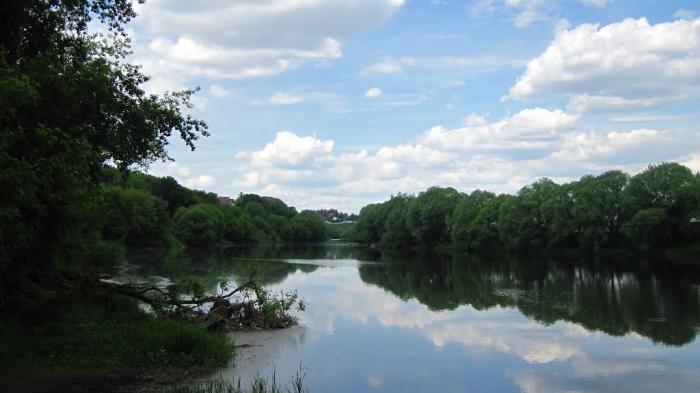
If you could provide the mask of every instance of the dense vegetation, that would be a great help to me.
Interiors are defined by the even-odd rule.
[[[526,251],[536,249],[575,248],[598,250],[605,248],[628,247],[644,249],[689,244],[700,240],[700,176],[675,162],[648,166],[643,172],[631,177],[620,171],[610,171],[597,176],[586,176],[577,181],[560,185],[545,178],[523,188],[515,195],[499,195],[486,191],[477,190],[468,194],[449,188],[432,187],[416,196],[400,194],[383,203],[369,205],[363,208],[350,236],[357,241],[393,248],[451,246],[459,250],[477,251],[504,248],[513,251]]]
[[[160,178],[140,173],[123,174],[114,168],[103,168],[101,188],[104,225],[102,232],[104,238],[132,247],[137,246],[164,247],[168,238],[178,240],[190,251],[208,251],[236,244],[249,244],[291,242],[312,242],[325,240],[327,236],[326,226],[321,217],[309,211],[298,212],[277,198],[242,193],[230,204],[220,204],[216,194],[190,190],[180,185],[171,177]]]
[[[250,195],[239,198],[233,206],[218,206],[215,195],[188,190],[170,178],[155,178],[132,171],[168,157],[167,148],[174,134],[193,150],[196,139],[208,135],[206,123],[187,114],[194,89],[157,95],[146,93],[142,87],[148,79],[139,68],[123,60],[131,53],[125,27],[135,15],[131,0],[20,0],[0,3],[0,201],[0,366],[4,389],[10,377],[36,378],[56,372],[63,375],[82,370],[87,362],[95,366],[89,369],[99,374],[125,368],[139,372],[148,365],[203,365],[228,361],[232,349],[224,335],[210,334],[187,324],[156,320],[143,314],[134,301],[127,301],[101,287],[99,277],[110,269],[130,247],[172,248],[181,243],[189,248],[240,242],[257,242],[282,240],[304,241],[325,237],[323,221],[289,208],[278,200]],[[87,31],[90,23],[101,24],[105,31],[96,35]]]

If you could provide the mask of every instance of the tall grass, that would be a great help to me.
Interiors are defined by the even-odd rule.
[[[286,385],[280,385],[274,372],[269,379],[258,376],[250,382],[249,386],[242,386],[240,378],[236,379],[225,379],[221,378],[210,380],[193,385],[165,389],[162,393],[308,393],[308,391],[304,386],[305,373],[300,366],[300,370],[294,374]]]

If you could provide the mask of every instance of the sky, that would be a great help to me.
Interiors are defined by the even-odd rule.
[[[208,123],[212,136],[198,140],[194,153],[173,137],[170,152],[174,162],[152,164],[147,172],[160,176],[172,176],[184,185],[234,197],[243,192],[275,196],[300,209],[332,208],[355,213],[368,203],[381,202],[398,193],[417,193],[437,184],[468,192],[476,189],[512,193],[544,176],[561,183],[616,168],[635,174],[652,163],[677,161],[698,172],[700,163],[700,3],[696,0],[335,0],[150,0],[135,7],[139,15],[130,26],[134,61],[151,77],[145,89],[157,93],[199,86],[190,113]]]

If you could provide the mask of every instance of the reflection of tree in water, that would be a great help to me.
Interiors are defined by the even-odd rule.
[[[318,244],[316,245],[284,246],[265,246],[233,248],[223,252],[215,252],[190,255],[167,255],[161,250],[143,250],[128,256],[129,262],[137,267],[136,272],[142,276],[158,275],[167,277],[176,282],[179,278],[193,277],[200,281],[208,288],[216,288],[224,278],[233,276],[236,281],[247,281],[255,272],[257,281],[262,285],[271,285],[280,283],[288,276],[298,271],[310,273],[317,269],[317,265],[307,264],[292,264],[284,261],[296,259],[335,259],[378,260],[377,252],[366,247],[341,244]]]
[[[229,250],[229,255],[237,258],[260,259],[282,259],[286,260],[293,259],[352,259],[364,261],[373,261],[378,260],[379,254],[375,251],[365,246],[344,244],[324,243],[325,244],[305,245],[281,245],[233,248]]]
[[[466,303],[479,310],[497,306],[516,307],[525,315],[547,325],[562,320],[577,323],[589,330],[599,330],[612,335],[622,335],[632,332],[669,345],[684,345],[695,338],[695,327],[700,321],[700,292],[697,279],[686,273],[681,274],[671,271],[615,270],[608,264],[555,263],[543,260],[504,258],[491,261],[456,256],[452,260],[436,257],[425,257],[417,261],[399,261],[382,265],[364,265],[360,267],[360,276],[363,281],[377,285],[404,299],[414,298],[434,310],[450,310]]]
[[[294,264],[279,260],[273,260],[242,259],[232,261],[229,267],[228,272],[239,282],[243,282],[253,277],[260,285],[266,286],[280,283],[290,275],[298,271],[306,273],[310,273],[316,270],[319,266],[308,264]]]

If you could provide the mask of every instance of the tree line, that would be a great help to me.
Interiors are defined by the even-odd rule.
[[[663,163],[650,166],[635,176],[616,170],[597,175],[585,176],[576,181],[560,185],[549,179],[543,178],[523,188],[513,195],[477,190],[470,193],[462,193],[452,188],[432,187],[417,195],[399,194],[382,203],[366,205],[361,211],[356,224],[346,237],[359,242],[393,248],[446,246],[468,251],[503,249],[514,251],[578,247],[591,250],[620,247],[645,249],[694,243],[700,240],[700,175],[677,163]]]
[[[217,194],[191,190],[179,184],[171,177],[156,177],[138,172],[125,174],[113,168],[103,168],[101,188],[102,235],[103,239],[128,247],[142,246],[153,247],[167,246],[171,240],[175,240],[191,251],[205,251],[237,244],[249,244],[291,242],[311,242],[327,240],[326,224],[319,215],[310,211],[297,212],[296,208],[288,206],[280,199],[252,194],[241,194],[231,203],[219,203]]]

